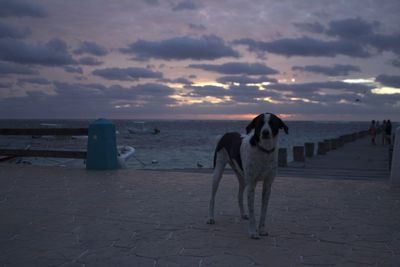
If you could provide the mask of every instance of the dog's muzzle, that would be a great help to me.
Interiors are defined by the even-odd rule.
[[[269,131],[265,130],[263,130],[261,135],[262,139],[269,139],[271,137],[271,133]]]

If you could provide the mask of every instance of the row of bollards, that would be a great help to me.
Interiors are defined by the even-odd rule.
[[[325,155],[328,151],[336,149],[342,147],[346,143],[351,142],[357,140],[357,138],[361,138],[369,135],[369,131],[368,130],[362,131],[351,134],[343,135],[337,138],[330,139],[326,139],[323,141],[317,143],[317,155]],[[293,146],[293,162],[305,162],[306,157],[313,157],[315,150],[315,143],[310,142],[306,142],[303,146]],[[280,148],[278,152],[278,167],[287,167],[287,148]]]

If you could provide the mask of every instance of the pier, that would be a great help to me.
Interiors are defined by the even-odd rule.
[[[369,138],[365,137],[319,156],[308,157],[300,164],[289,163],[287,168],[279,168],[279,173],[273,186],[267,217],[267,224],[270,235],[259,240],[250,240],[247,233],[248,222],[240,219],[237,198],[238,185],[235,177],[228,172],[222,179],[216,200],[216,225],[206,224],[212,177],[209,172],[126,170],[90,171],[78,168],[31,166],[0,164],[0,266],[250,266],[254,265],[267,266],[321,265],[328,266],[400,266],[400,188],[389,185],[388,148],[380,145],[370,145]],[[261,184],[256,191],[256,214],[259,215]]]

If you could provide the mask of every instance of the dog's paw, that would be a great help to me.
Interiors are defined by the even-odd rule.
[[[244,220],[248,220],[249,218],[250,217],[246,214],[242,214],[244,215],[241,215],[241,218]]]
[[[209,224],[215,224],[215,220],[213,219],[208,219],[206,223]]]
[[[261,235],[259,236],[268,236],[269,234],[267,230],[263,230],[262,231],[261,230],[259,234]]]

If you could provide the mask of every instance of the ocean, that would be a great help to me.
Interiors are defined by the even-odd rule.
[[[116,126],[118,145],[128,145],[135,148],[134,156],[127,161],[128,168],[139,169],[173,169],[212,168],[213,156],[217,138],[227,132],[235,131],[243,134],[249,121],[184,120],[168,121],[147,120],[143,121],[129,120],[113,120]],[[288,161],[292,161],[292,147],[302,145],[306,142],[314,142],[317,148],[317,142],[326,139],[338,137],[342,135],[368,129],[370,122],[324,122],[302,121],[285,121],[289,129],[289,136],[281,130],[280,136],[279,147],[288,148]],[[22,149],[28,146],[32,149],[69,149],[74,150],[78,149],[85,150],[87,145],[87,138],[55,138],[51,136],[39,138],[33,138],[29,136],[0,136],[0,148],[13,148]],[[54,127],[65,128],[88,127],[90,120],[0,120],[0,128],[25,128]],[[83,166],[85,161],[74,159],[38,158],[20,158],[11,160],[11,163],[20,163],[40,165]],[[155,134],[155,128],[160,132]],[[394,130],[396,125],[392,125]]]

